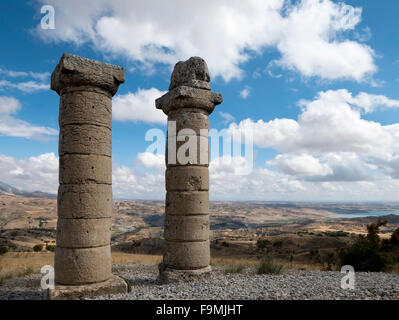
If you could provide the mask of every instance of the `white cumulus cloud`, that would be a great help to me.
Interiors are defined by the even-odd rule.
[[[155,100],[165,94],[165,91],[161,91],[155,88],[143,89],[139,88],[136,93],[129,93],[121,95],[117,95],[113,100],[113,119],[119,121],[141,121],[151,123],[160,123],[164,124],[168,121],[166,115],[160,110],[156,109],[155,104]]]
[[[30,93],[37,91],[45,90],[49,90],[50,88],[49,84],[42,83],[34,81],[28,81],[16,83],[11,82],[7,80],[0,80],[0,90],[8,89],[10,88],[19,90],[23,92]]]
[[[48,90],[51,88],[48,82],[50,76],[49,72],[40,73],[34,72],[18,71],[3,69],[0,68],[0,76],[4,76],[10,78],[20,78],[18,77],[27,78],[32,78],[21,82],[13,82],[4,79],[0,79],[0,91],[3,91],[7,89],[15,89],[21,91],[25,93],[32,93],[37,91]]]
[[[224,123],[227,124],[230,122],[234,121],[235,120],[234,116],[229,113],[220,111],[219,113],[220,117],[224,119]]]
[[[292,119],[278,118],[269,121],[246,119],[238,123],[231,123],[227,131],[234,136],[241,136],[253,132],[254,144],[261,148],[273,148],[282,153],[266,163],[282,172],[303,181],[372,181],[384,179],[399,179],[399,124],[383,125],[378,122],[362,119],[364,114],[373,112],[379,108],[399,108],[399,101],[388,98],[382,95],[369,94],[364,92],[354,95],[346,89],[319,92],[312,101],[302,100],[298,103],[302,111],[296,120]]]
[[[384,96],[379,96],[362,93],[354,97],[346,89],[342,90],[331,90],[319,93],[312,101],[302,100],[298,103],[302,110],[297,120],[282,118],[278,118],[266,122],[262,120],[254,121],[250,119],[245,119],[238,124],[234,123],[230,124],[229,131],[232,135],[236,132],[244,134],[252,129],[254,133],[254,144],[264,148],[271,147],[286,153],[304,153],[309,152],[313,153],[336,152],[357,152],[364,154],[385,157],[392,153],[397,147],[397,125],[384,126],[377,122],[362,119],[362,113],[370,112],[378,107],[396,107],[399,101],[389,99]]]
[[[49,72],[45,72],[41,73],[29,71],[28,72],[24,71],[19,71],[4,69],[0,68],[0,75],[3,74],[9,77],[15,78],[20,77],[31,77],[37,80],[44,82],[44,81],[49,79],[50,75],[50,73]]]
[[[332,173],[332,169],[326,164],[321,163],[319,159],[307,154],[300,155],[292,155],[294,156],[286,155],[279,155],[274,159],[267,162],[269,165],[274,166],[281,170],[283,172],[287,174],[301,176],[325,176]]]
[[[250,94],[251,90],[250,87],[246,86],[245,88],[240,91],[240,93],[239,93],[242,99],[246,99]]]
[[[37,28],[37,33],[45,41],[65,41],[80,45],[88,42],[108,56],[110,53],[123,56],[144,66],[152,66],[156,63],[172,65],[191,56],[201,56],[207,61],[212,75],[221,76],[226,81],[243,76],[242,65],[254,56],[263,52],[264,48],[276,48],[281,55],[274,63],[282,68],[296,71],[306,77],[316,77],[333,80],[341,78],[362,81],[368,79],[377,69],[374,63],[374,51],[367,45],[351,39],[350,34],[361,21],[361,8],[349,6],[344,3],[336,3],[330,0],[304,0],[296,2],[285,0],[249,0],[244,2],[236,0],[219,0],[187,1],[181,0],[159,1],[154,0],[140,1],[117,0],[113,1],[97,0],[95,6],[88,0],[72,0],[68,1],[48,0],[37,0],[39,4],[54,5],[56,12],[57,28],[50,31]]]
[[[8,136],[19,137],[30,139],[45,140],[49,138],[48,136],[58,135],[58,131],[52,128],[40,126],[35,126],[23,120],[16,118],[14,115],[20,110],[21,106],[20,102],[16,98],[10,97],[0,96],[0,135],[4,135]]]
[[[19,160],[12,157],[0,154],[0,181],[26,191],[40,191],[52,193],[57,193],[58,185],[58,159],[54,153],[46,153],[38,156],[34,156],[24,159]]]
[[[136,164],[137,166],[141,166],[147,168],[151,168],[160,170],[164,170],[166,169],[165,164],[165,155],[161,154],[155,154],[151,152],[144,152],[142,153],[138,153],[137,157],[136,158]]]

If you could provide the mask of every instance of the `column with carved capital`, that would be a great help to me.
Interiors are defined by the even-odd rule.
[[[48,292],[48,299],[61,299],[78,298],[107,293],[126,292],[127,286],[123,279],[111,275],[111,252],[110,248],[111,228],[112,198],[112,97],[117,91],[120,84],[124,82],[124,68],[68,54],[63,54],[51,77],[51,88],[60,95],[59,116],[59,173],[58,212],[55,258],[55,289]]]
[[[210,88],[210,77],[206,63],[202,58],[193,57],[186,61],[177,63],[172,74],[169,92],[156,100],[156,107],[162,110],[168,117],[168,127],[166,155],[166,193],[164,236],[165,242],[163,261],[160,265],[160,280],[165,283],[177,280],[188,280],[211,271],[210,262],[209,221],[209,145],[208,141],[209,121],[209,116],[217,105],[222,102],[222,96],[218,93],[212,92]]]

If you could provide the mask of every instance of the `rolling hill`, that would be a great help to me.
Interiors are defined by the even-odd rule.
[[[0,195],[9,195],[20,196],[30,198],[55,198],[58,196],[55,194],[51,194],[39,191],[28,192],[16,188],[0,181]]]

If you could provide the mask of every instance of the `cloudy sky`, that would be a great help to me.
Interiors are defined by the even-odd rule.
[[[144,138],[149,129],[166,130],[166,118],[161,111],[155,109],[154,100],[167,91],[173,65],[192,56],[201,56],[208,62],[213,90],[222,93],[224,101],[211,116],[211,127],[232,134],[239,133],[244,136],[252,131],[254,146],[253,170],[247,173],[248,160],[235,154],[227,164],[216,156],[212,157],[210,166],[211,200],[258,200],[379,201],[398,200],[399,173],[399,35],[397,31],[398,1],[385,0],[383,4],[374,0],[340,2],[329,0],[262,0],[144,1],[32,0],[28,1],[2,1],[0,5],[0,181],[22,189],[56,192],[58,184],[58,95],[49,89],[49,77],[60,57],[65,52],[124,66],[126,70],[126,83],[121,86],[113,101],[113,181],[115,198],[146,199],[164,199],[164,162],[162,149],[150,154],[147,149],[151,143]],[[55,9],[55,30],[45,30],[40,27],[42,5],[52,5]]]

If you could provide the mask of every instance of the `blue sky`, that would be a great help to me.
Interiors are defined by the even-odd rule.
[[[211,90],[222,93],[224,100],[210,117],[211,128],[245,135],[254,132],[254,168],[249,174],[239,174],[247,159],[236,157],[225,163],[216,158],[211,161],[211,200],[294,200],[335,201],[395,200],[399,184],[399,35],[397,31],[398,1],[386,0],[383,5],[375,1],[348,1],[314,0],[292,1],[277,0],[263,1],[203,1],[199,3],[180,1],[148,1],[139,4],[128,1],[82,1],[33,0],[1,3],[0,34],[1,43],[0,58],[0,180],[23,189],[56,192],[58,165],[58,95],[49,89],[49,77],[63,52],[124,66],[126,70],[126,80],[114,98],[113,145],[113,171],[114,195],[119,198],[164,199],[163,156],[147,154],[146,150],[150,143],[144,139],[146,132],[154,127],[166,131],[166,119],[152,102],[167,90],[173,65],[178,61],[197,55],[206,59],[211,75]],[[55,30],[40,29],[42,5],[52,5],[55,9]]]

